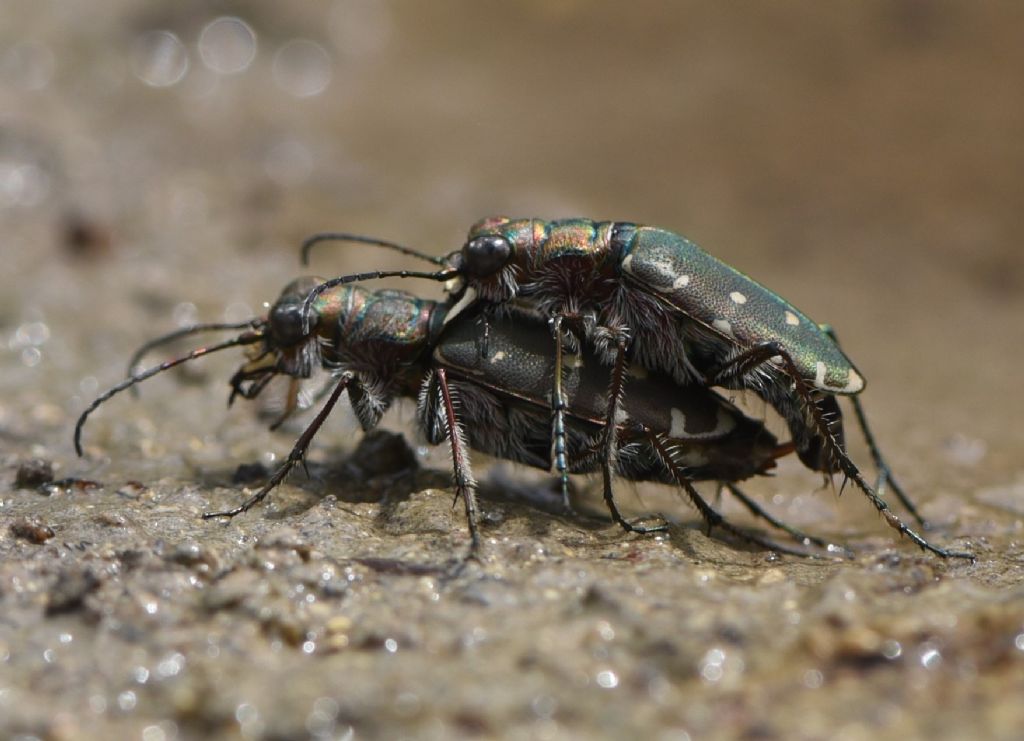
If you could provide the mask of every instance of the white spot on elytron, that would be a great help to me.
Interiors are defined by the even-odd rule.
[[[503,351],[498,350],[490,359],[490,361],[492,364],[500,362],[505,359],[506,355],[507,354]]]
[[[814,381],[816,387],[823,389],[829,388],[825,384],[826,367],[825,363],[821,361],[817,361],[816,366],[816,373]]]
[[[685,287],[689,284],[690,280],[690,275],[680,275],[673,283],[672,288],[677,290]]]
[[[745,295],[737,291],[735,291],[730,293],[730,299],[735,303],[741,305],[746,303],[747,299]]]
[[[861,391],[864,387],[864,380],[852,367],[848,371],[847,382],[845,386],[829,386],[824,383],[824,363],[819,361],[817,365],[817,374],[815,379],[815,383],[817,387],[842,394],[855,394]]]
[[[670,408],[671,422],[669,436],[673,438],[684,438],[688,437],[686,430],[686,418],[683,412],[676,408]]]
[[[843,393],[850,394],[855,394],[861,391],[864,387],[864,380],[855,370],[851,368],[848,373],[848,381],[846,387],[842,391]]]
[[[621,264],[622,270],[628,273],[632,273],[631,266],[632,261],[633,257],[632,253],[631,253],[625,257]]]
[[[673,276],[675,272],[675,264],[668,260],[653,262],[651,266],[658,277],[657,283],[662,287],[661,290],[667,290],[674,284]]]
[[[730,322],[724,319],[717,319],[712,322],[713,328],[730,337],[734,337],[733,331]]]
[[[785,313],[785,320],[787,325],[794,326],[798,326],[800,323],[800,321],[796,314],[792,312],[787,310]]]

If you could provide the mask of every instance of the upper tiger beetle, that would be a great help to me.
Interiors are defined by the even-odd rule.
[[[450,443],[456,498],[463,498],[471,537],[471,554],[479,547],[478,517],[467,447],[516,462],[549,469],[552,444],[545,389],[558,361],[547,351],[548,332],[543,322],[525,315],[491,320],[485,341],[481,322],[468,313],[450,322],[450,306],[392,290],[371,292],[359,286],[338,286],[318,292],[308,329],[303,309],[306,296],[323,281],[305,277],[289,284],[265,317],[236,324],[203,324],[178,330],[146,343],[132,357],[131,368],[144,354],[165,343],[202,331],[240,329],[239,336],[191,352],[130,376],[95,399],[78,419],[73,440],[81,455],[81,433],[89,415],[112,396],[177,365],[233,346],[248,346],[248,359],[231,378],[229,404],[237,397],[256,398],[277,375],[290,379],[288,406],[274,427],[296,408],[297,384],[319,365],[334,372],[333,387],[327,401],[297,441],[288,457],[260,490],[234,509],[203,514],[205,518],[234,517],[262,501],[304,457],[309,444],[345,391],[364,430],[373,429],[396,396],[418,399],[418,423],[430,443]],[[614,369],[618,385],[629,389],[614,417],[607,402],[607,368],[585,347],[564,376],[572,398],[565,411],[564,453],[572,473],[603,472],[605,500],[614,520],[629,530],[658,531],[665,526],[644,527],[630,523],[619,513],[612,492],[612,474],[639,481],[657,481],[681,487],[708,524],[767,549],[809,556],[733,526],[708,504],[692,485],[694,481],[713,480],[728,488],[748,509],[801,542],[838,552],[844,550],[778,522],[734,486],[736,482],[772,469],[776,459],[793,451],[792,444],[780,444],[761,422],[749,418],[711,389],[697,385],[684,386],[654,372],[643,378],[624,378],[624,364]]]
[[[928,527],[882,457],[857,396],[865,387],[864,378],[840,347],[832,328],[815,322],[777,294],[714,257],[684,237],[662,229],[630,223],[573,219],[551,221],[492,217],[473,224],[463,248],[442,258],[373,237],[334,232],[314,235],[302,244],[303,261],[315,243],[330,240],[352,241],[387,247],[434,263],[437,271],[376,271],[338,277],[317,286],[304,302],[307,316],[320,293],[346,283],[384,277],[417,277],[446,282],[454,303],[446,321],[450,321],[464,309],[479,302],[507,310],[524,305],[550,319],[555,357],[561,359],[564,342],[590,341],[606,363],[620,368],[628,363],[670,374],[681,384],[751,390],[774,407],[788,424],[800,460],[811,469],[853,481],[890,526],[925,550],[943,557],[973,558],[972,554],[936,547],[898,517],[880,494],[888,484],[918,524]],[[878,472],[877,490],[870,485],[845,450],[838,396],[848,396]],[[564,424],[566,401],[559,371],[553,375],[551,401],[555,447]],[[613,419],[623,390],[613,379],[608,408]],[[566,490],[566,460],[558,454],[553,458]]]

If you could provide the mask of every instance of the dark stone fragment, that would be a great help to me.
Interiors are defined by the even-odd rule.
[[[53,466],[51,462],[43,459],[31,459],[21,464],[18,468],[15,483],[16,488],[31,489],[37,488],[52,481],[54,477],[53,470]]]

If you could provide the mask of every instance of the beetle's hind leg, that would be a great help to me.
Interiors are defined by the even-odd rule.
[[[803,557],[814,556],[814,554],[790,548],[735,526],[709,504],[697,491],[683,469],[676,461],[669,446],[661,436],[646,427],[641,427],[655,453],[677,484],[685,491],[705,522],[705,529],[708,536],[715,527],[762,549]]]
[[[922,528],[927,530],[930,526],[927,522],[919,513],[915,505],[895,478],[892,470],[883,456],[874,435],[869,426],[862,404],[857,396],[850,396],[850,401],[862,433],[877,471],[876,490],[880,496],[884,495],[885,490],[888,485],[906,509]],[[839,341],[835,330],[829,325],[820,325],[821,329],[839,346]]]
[[[832,432],[829,423],[810,389],[798,370],[789,353],[778,342],[764,342],[747,349],[706,376],[706,384],[710,386],[722,384],[740,378],[761,365],[769,363],[772,358],[778,358],[772,366],[785,372],[793,386],[793,392],[804,404],[824,445],[824,454],[846,478],[853,481],[883,517],[888,525],[923,549],[944,558],[963,558],[973,560],[974,556],[970,553],[949,550],[934,545],[902,521],[870,485]]]
[[[777,518],[762,507],[732,482],[719,482],[720,487],[729,491],[752,515],[765,521],[773,527],[787,534],[797,542],[806,545],[813,545],[832,553],[837,553],[850,558],[853,554],[847,547],[828,542],[823,539],[804,532]]]

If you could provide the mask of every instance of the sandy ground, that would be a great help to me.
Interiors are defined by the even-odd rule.
[[[278,4],[14,2],[0,28],[0,737],[26,738],[577,737],[722,738],[1020,738],[1024,722],[1024,466],[1018,370],[1024,359],[1024,220],[1021,7],[1018,3],[788,2],[732,9],[716,4],[479,3],[345,2],[286,7]],[[791,460],[748,490],[786,521],[855,548],[852,561],[783,558],[702,533],[694,513],[670,489],[621,487],[634,512],[661,511],[675,523],[666,537],[628,537],[600,518],[556,515],[546,478],[509,466],[483,479],[484,557],[454,579],[447,569],[468,545],[461,508],[452,509],[445,452],[420,447],[407,406],[387,419],[404,437],[375,437],[362,449],[349,412],[340,410],[313,445],[309,478],[296,474],[265,506],[227,525],[199,520],[199,512],[238,502],[289,449],[303,419],[274,434],[252,404],[223,410],[226,381],[239,357],[212,358],[148,383],[139,402],[117,397],[90,421],[83,460],[70,447],[73,422],[91,398],[121,377],[129,352],[150,337],[194,320],[238,320],[257,313],[299,269],[295,248],[307,233],[337,227],[402,241],[437,254],[456,248],[470,223],[486,213],[630,219],[682,232],[835,327],[869,383],[862,398],[898,475],[935,526],[930,539],[976,553],[977,563],[940,561],[898,541],[855,489],[839,497]],[[385,252],[324,248],[313,267],[322,274],[411,264]],[[601,512],[596,482],[579,481],[581,508]],[[726,498],[724,511],[741,524],[752,521]],[[870,469],[865,447],[854,438],[852,454]],[[435,296],[436,286],[403,286]]]

